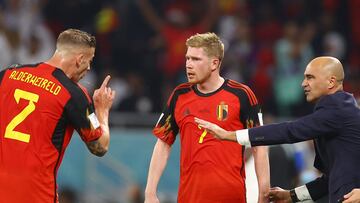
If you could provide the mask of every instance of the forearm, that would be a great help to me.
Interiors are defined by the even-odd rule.
[[[96,111],[96,115],[100,115],[98,117],[93,114],[88,117],[90,120],[92,127],[92,128],[91,132],[83,132],[86,133],[93,133],[98,134],[100,131],[101,135],[98,139],[88,142],[86,142],[86,144],[88,148],[91,153],[97,156],[104,156],[107,152],[109,148],[110,138],[110,132],[108,122],[108,112]]]
[[[258,183],[259,191],[259,195],[260,197],[264,197],[268,192],[270,188],[270,171],[269,166],[268,151],[268,147],[262,147],[256,147],[252,148],[254,158],[255,162],[255,167]]]
[[[110,133],[109,126],[104,124],[101,124],[102,135],[101,136],[98,140],[101,146],[107,151],[108,151],[110,142]]]
[[[218,6],[219,8],[218,1],[216,0],[211,0],[206,2],[208,2],[208,8],[206,13],[202,21],[202,26],[203,26],[205,30],[207,30],[211,29],[212,24],[213,25],[219,14],[219,11]]]
[[[312,200],[317,200],[328,194],[328,180],[327,176],[323,174],[322,176],[310,182],[306,183],[306,185],[305,185],[310,195]]]
[[[87,143],[88,149],[94,154],[98,156],[102,156],[108,151],[110,140],[110,133],[108,121],[109,117],[109,112],[116,94],[111,88],[107,86],[111,77],[108,74],[104,80],[100,88],[95,90],[93,95],[93,99],[95,111],[95,115],[93,114],[89,115],[88,117],[91,123],[92,127],[91,131],[98,133],[100,129],[101,136],[97,140]]]
[[[162,29],[164,23],[159,17],[148,0],[138,0],[134,1],[136,2],[146,21],[152,26],[155,31],[160,32]]]
[[[98,140],[99,144],[105,149],[108,150],[110,141],[110,131],[108,121],[109,114],[109,110],[103,109],[96,109],[95,111],[99,121],[102,134],[100,138]]]
[[[145,195],[155,195],[157,190],[158,183],[163,172],[167,164],[167,161],[171,151],[171,147],[166,143],[158,139],[157,143],[155,145],[154,149],[149,168],[147,183],[145,191]]]
[[[309,200],[313,200],[312,199],[306,186],[307,185],[303,185],[298,187],[287,191],[288,193],[288,198],[291,199],[292,202],[300,202]]]

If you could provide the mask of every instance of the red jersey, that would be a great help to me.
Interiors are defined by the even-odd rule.
[[[79,133],[83,141],[87,142],[97,140],[102,134],[97,122],[92,101],[88,94],[76,83],[70,80],[63,71],[44,63],[39,64],[22,66],[6,69],[0,73],[0,202],[19,203],[27,202],[31,203],[58,202],[56,180],[56,175],[66,148],[71,138],[74,128]]]
[[[258,118],[257,114],[259,110],[257,100],[253,92],[246,86],[231,80],[225,80],[224,84],[217,90],[214,93],[204,94],[198,91],[195,85],[187,83],[178,86],[173,92],[168,101],[165,109],[153,131],[156,136],[171,146],[176,139],[176,135],[180,132],[180,143],[181,147],[180,166],[180,180],[178,196],[178,202],[205,203],[239,203],[246,202],[244,154],[244,147],[237,143],[226,141],[220,141],[207,132],[199,128],[195,122],[194,117],[204,119],[214,123],[227,130],[236,130],[251,127],[258,124]]]

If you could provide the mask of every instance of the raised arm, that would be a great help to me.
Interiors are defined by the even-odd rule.
[[[310,200],[316,201],[317,200],[323,197],[328,194],[328,180],[325,175],[322,176],[304,185],[295,188],[290,190],[285,190],[279,187],[277,187],[271,188],[269,194],[268,193],[269,199],[273,202],[278,203],[299,202]]]
[[[167,161],[171,151],[171,146],[166,143],[160,139],[158,139],[154,147],[154,149],[149,168],[147,183],[145,191],[145,203],[159,203],[158,197],[157,196],[157,187],[160,179],[167,164]]]
[[[86,143],[88,148],[90,152],[97,156],[103,156],[108,150],[109,145],[110,141],[110,133],[108,121],[109,115],[109,111],[112,105],[115,95],[115,91],[111,90],[111,88],[107,86],[110,79],[110,78],[109,74],[104,80],[102,84],[99,89],[96,89],[93,96],[94,105],[95,109],[95,113],[98,119],[100,126],[102,134],[99,139],[89,142]]]
[[[202,19],[200,23],[202,27],[205,31],[209,31],[214,24],[218,17],[219,10],[218,7],[218,1],[216,0],[209,0],[211,1],[204,1],[209,3],[208,4],[206,12]]]
[[[152,6],[148,0],[136,0],[136,4],[137,4],[141,12],[145,19],[156,32],[161,32],[162,29],[165,23],[157,14],[154,10]]]

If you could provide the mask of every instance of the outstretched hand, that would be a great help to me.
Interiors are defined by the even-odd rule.
[[[270,201],[270,202],[277,203],[291,203],[292,201],[291,199],[289,190],[285,190],[279,187],[273,187],[275,188],[270,188],[269,194],[267,195]]]
[[[343,203],[360,203],[360,189],[354,189],[349,193],[344,196],[344,197],[345,201],[344,199]]]
[[[108,84],[111,77],[108,74],[104,80],[102,84],[98,90],[97,88],[94,92],[93,97],[95,109],[100,110],[104,110],[108,111],[111,107],[115,96],[115,91],[108,87]]]
[[[235,133],[230,133],[232,132],[227,131],[215,124],[201,119],[195,117],[195,121],[199,126],[200,127],[206,130],[213,135],[214,135],[215,138],[222,140],[229,140],[236,141],[236,138]]]

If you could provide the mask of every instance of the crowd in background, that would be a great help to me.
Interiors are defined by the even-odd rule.
[[[84,84],[91,90],[95,83],[102,80],[103,76],[109,73],[113,76],[112,85],[119,93],[113,110],[132,112],[159,112],[174,85],[187,81],[184,70],[185,39],[194,33],[211,31],[220,35],[225,44],[225,57],[222,63],[222,71],[225,76],[247,84],[255,91],[263,107],[263,111],[278,116],[299,116],[312,109],[305,104],[300,83],[306,63],[315,56],[330,55],[339,58],[345,66],[346,72],[345,89],[359,97],[360,55],[360,14],[356,8],[360,8],[360,2],[355,0],[324,0],[320,1],[302,0],[287,1],[281,0],[270,1],[262,0],[198,0],[106,0],[102,1],[84,0],[67,0],[61,1],[39,0],[0,0],[0,7],[0,58],[1,68],[13,63],[35,63],[47,59],[53,52],[54,36],[66,28],[77,28],[95,34],[97,38],[97,50],[91,74],[85,79]]]

